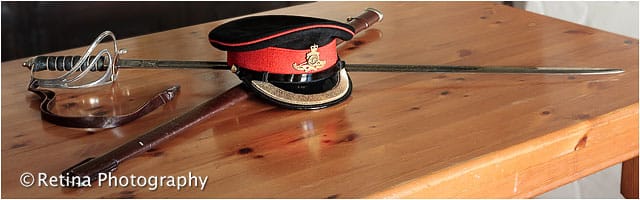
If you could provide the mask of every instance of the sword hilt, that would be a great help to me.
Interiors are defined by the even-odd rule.
[[[36,81],[40,87],[51,88],[82,88],[93,87],[112,83],[116,79],[117,75],[116,63],[118,59],[119,55],[126,53],[126,50],[117,48],[117,42],[114,34],[110,31],[105,31],[98,36],[85,52],[82,56],[37,56],[29,59],[22,65],[30,69],[32,81]],[[45,70],[54,71],[61,71],[65,73],[55,78],[39,77],[36,72]],[[92,52],[99,46],[97,45],[107,38],[111,38],[113,43],[113,49],[105,48],[100,50],[91,56]],[[94,76],[85,76],[91,71],[101,71],[102,75],[98,77]]]
[[[81,56],[36,56],[29,59],[23,63],[23,67],[25,67],[35,72],[48,70],[51,71],[70,71],[73,67],[80,60]],[[95,57],[97,56],[91,56],[86,60],[90,62],[83,62],[82,62],[79,70],[82,71],[90,67],[90,71],[104,71],[108,69],[108,63],[105,63],[105,57],[103,56]],[[88,66],[91,61],[97,58],[96,64],[92,66]]]

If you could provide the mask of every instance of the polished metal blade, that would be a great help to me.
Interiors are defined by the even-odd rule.
[[[347,64],[345,68],[351,72],[427,72],[450,73],[496,73],[519,74],[557,74],[562,75],[566,74],[575,75],[615,74],[625,72],[621,69],[609,68],[580,68],[558,67],[529,67],[507,66],[458,66],[436,65],[407,65],[385,64]],[[226,62],[206,61],[182,61],[160,60],[128,60],[122,59],[118,61],[118,67],[125,68],[154,68],[152,69],[189,68],[193,69],[201,68],[223,70],[229,70],[230,68]]]
[[[170,60],[152,60],[130,59],[119,59],[116,65],[120,68],[133,68],[156,69],[171,69],[175,68],[192,69],[206,69],[229,70],[230,68],[226,62],[216,61],[192,61]]]
[[[347,64],[345,68],[351,72],[427,72],[450,73],[494,73],[517,74],[536,74],[581,75],[615,74],[625,72],[621,69],[609,68],[580,68],[558,67],[527,67],[505,66],[455,66],[433,65],[406,65],[384,64]]]

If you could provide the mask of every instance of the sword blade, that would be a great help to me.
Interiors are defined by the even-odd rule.
[[[562,67],[531,67],[509,66],[470,66],[426,65],[405,65],[383,64],[347,64],[346,67],[347,71],[354,72],[426,72],[449,73],[494,73],[517,74],[538,74],[581,75],[615,74],[624,72],[624,69],[606,68],[584,68]]]
[[[562,67],[532,67],[510,66],[470,66],[436,65],[407,65],[385,64],[347,64],[345,68],[351,72],[424,72],[447,73],[495,73],[518,74],[532,74],[587,75],[610,74],[615,74],[625,72],[621,69],[611,68],[584,68]],[[230,68],[226,62],[212,61],[186,61],[164,60],[147,60],[125,59],[118,60],[118,67],[123,68],[169,69],[176,68],[201,69],[229,70]]]
[[[119,59],[116,65],[120,68],[133,68],[156,69],[172,69],[176,68],[193,69],[206,69],[227,70],[231,69],[226,62],[212,61],[191,61],[169,60],[152,60],[130,59]]]

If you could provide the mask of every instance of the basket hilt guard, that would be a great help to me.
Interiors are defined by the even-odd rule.
[[[36,56],[26,61],[23,66],[29,68],[31,72],[32,81],[37,81],[40,87],[53,88],[85,88],[98,86],[112,83],[117,78],[117,70],[116,65],[119,55],[126,53],[126,50],[117,48],[117,44],[115,36],[111,31],[105,31],[98,36],[82,56]],[[60,71],[67,71],[62,75],[54,79],[40,78],[36,77],[34,73],[41,70]],[[101,41],[110,36],[113,41],[113,51],[106,48],[101,50],[94,56],[90,56]],[[89,81],[84,81],[78,85],[79,80],[83,79],[90,71],[104,71],[103,75],[95,80]]]

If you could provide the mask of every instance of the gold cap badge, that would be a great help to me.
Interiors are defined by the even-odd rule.
[[[319,46],[315,44],[310,47],[310,51],[306,55],[306,62],[302,63],[299,66],[297,63],[293,63],[293,68],[300,71],[310,72],[311,71],[315,71],[322,68],[326,63],[326,61],[324,61],[320,60],[320,56],[318,50],[317,52],[318,47]]]

